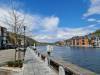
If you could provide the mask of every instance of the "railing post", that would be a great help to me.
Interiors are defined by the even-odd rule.
[[[38,57],[38,52],[36,50],[35,55],[36,53],[36,57]]]
[[[39,54],[40,54],[38,51],[38,56],[39,58]]]
[[[41,53],[39,56],[41,60]]]
[[[65,75],[65,71],[63,67],[64,66],[59,66],[59,75]]]
[[[45,63],[48,67],[48,59],[49,58],[45,57]]]

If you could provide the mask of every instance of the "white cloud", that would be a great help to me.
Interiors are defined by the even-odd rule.
[[[16,13],[17,13],[21,16],[25,16],[24,23],[24,24],[27,28],[26,31],[27,29],[26,35],[27,35],[34,38],[37,40],[41,41],[44,40],[50,40],[54,38],[54,36],[46,34],[44,35],[38,34],[34,37],[33,37],[33,33],[32,35],[33,31],[37,30],[35,31],[43,31],[44,33],[47,32],[51,31],[52,29],[52,31],[56,29],[57,29],[59,22],[59,18],[55,16],[42,16],[42,17],[39,15],[34,15],[26,13],[24,13],[21,9],[21,13],[20,11],[16,11]],[[0,7],[0,25],[7,28],[7,29],[11,31],[12,30],[8,28],[10,28],[9,25],[5,24],[3,21],[7,20],[6,19],[10,21],[8,22],[12,22],[11,19],[11,15],[10,17],[9,11],[11,11],[11,9],[6,7]],[[37,32],[33,32],[35,33],[37,33]]]
[[[47,30],[53,30],[55,27],[55,30],[58,26],[59,22],[59,18],[54,16],[50,16],[52,17],[45,17],[42,21],[42,23],[43,27]]]
[[[9,17],[9,14],[7,13],[8,9],[6,10],[3,9],[5,8],[0,8],[0,26],[7,27],[8,29],[8,25],[4,24],[4,22],[3,22],[5,18],[6,17],[4,16]]]
[[[93,22],[97,24],[99,24],[100,22],[100,20],[92,18],[87,19],[88,22]]]
[[[35,34],[34,39],[37,40],[41,42],[49,42],[47,41],[52,42],[53,42],[57,40],[56,35],[42,34],[44,33],[36,35]]]
[[[68,27],[62,28],[58,26],[60,21],[59,17],[55,16],[42,16],[42,17],[39,15],[30,14],[18,11],[15,11],[18,13],[23,16],[25,15],[25,24],[27,27],[27,31],[31,31],[26,34],[38,41],[47,42],[52,42],[56,41],[70,38],[74,36],[81,36],[89,33],[94,31],[95,27],[95,25],[90,25],[85,27],[77,28],[66,28]],[[4,20],[5,18],[2,17],[4,17],[9,18],[9,14],[7,13],[9,9],[10,8],[5,7],[7,8],[4,8],[0,7],[0,20]],[[8,28],[8,25],[2,24],[4,23],[0,21],[1,22],[0,25]],[[91,19],[88,21],[92,21],[95,19]]]
[[[28,14],[24,14],[25,16],[25,24],[28,30],[31,31],[35,29],[38,29],[40,25],[41,18],[39,16],[35,15]]]
[[[58,38],[64,39],[68,39],[74,36],[82,36],[90,33],[94,31],[95,29],[95,25],[89,25],[89,26],[78,28],[67,28],[59,29],[57,35]]]
[[[93,28],[97,25],[93,24],[91,25],[90,25],[84,28]]]
[[[97,20],[93,18],[89,18],[88,20],[89,22],[93,22]]]
[[[89,25],[85,27],[75,28],[66,28],[68,27],[62,28],[57,28],[57,32],[50,31],[55,34],[50,34],[52,35],[43,33],[42,34],[38,34],[34,36],[35,39],[43,42],[49,42],[47,41],[52,42],[54,42],[60,40],[68,39],[74,36],[82,36],[90,33],[94,31],[95,31],[95,29],[96,25]]]
[[[16,11],[17,15],[21,16],[19,18],[19,20],[23,19],[21,18],[25,16],[24,22],[25,26],[29,27],[26,29],[31,30],[35,28],[37,27],[35,26],[39,23],[37,22],[39,18],[33,15],[32,15],[18,11]],[[8,30],[10,26],[5,23],[5,21],[7,21],[11,23],[12,23],[13,19],[12,21],[12,17],[10,13],[8,12],[13,11],[11,9],[7,8],[4,9],[2,6],[0,9],[0,25],[7,28]],[[10,28],[10,30],[11,30],[11,29]]]
[[[88,16],[96,14],[100,14],[100,0],[90,0],[91,4],[87,12],[88,13],[86,13],[82,16],[87,17],[88,17]]]

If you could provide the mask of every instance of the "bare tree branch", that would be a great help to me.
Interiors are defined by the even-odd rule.
[[[6,14],[2,20],[0,20],[0,22],[2,22],[7,25],[8,25],[11,30],[11,32],[13,32],[15,36],[15,40],[16,38],[15,42],[15,46],[18,45],[18,41],[19,43],[18,39],[22,36],[20,35],[23,35],[24,31],[23,33],[23,28],[25,24],[25,15],[23,15],[18,12],[17,11],[14,4],[13,5],[13,0],[8,0],[10,1],[11,9],[8,10],[8,17]],[[15,61],[16,59],[16,50],[15,52]]]

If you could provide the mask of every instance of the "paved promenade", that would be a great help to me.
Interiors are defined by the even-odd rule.
[[[57,75],[53,70],[49,68],[46,64],[35,55],[34,51],[28,48],[26,52],[25,59],[24,67],[22,72],[14,74],[15,75]]]
[[[3,66],[1,65],[8,61],[14,61],[15,59],[15,49],[8,49],[4,50],[0,50],[0,66]],[[20,59],[23,59],[23,52],[21,52],[20,55],[21,56]],[[18,60],[18,51],[16,55],[16,56]]]
[[[15,50],[13,49],[9,49],[7,50],[0,50],[0,65],[5,62],[9,61],[13,61],[14,60]]]

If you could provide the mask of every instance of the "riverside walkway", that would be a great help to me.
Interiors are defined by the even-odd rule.
[[[48,66],[47,63],[48,65],[47,60],[48,62],[47,57],[48,56],[38,53],[40,52],[35,51],[35,53],[31,48],[27,48],[24,61],[23,66],[22,68],[18,68],[4,67],[0,67],[0,75],[58,75],[58,74],[61,75],[100,75],[100,74],[97,74],[88,70],[82,68],[68,62],[65,62],[61,60],[53,59],[55,58],[50,58],[50,64],[56,71],[55,73],[55,71]],[[56,72],[58,72],[57,74]]]
[[[23,70],[21,72],[13,74],[16,75],[57,75],[55,71],[54,72],[51,68],[47,67],[49,66],[45,64],[42,60],[37,57],[32,49],[28,48],[27,47],[26,56],[25,54],[25,59],[23,67]]]

